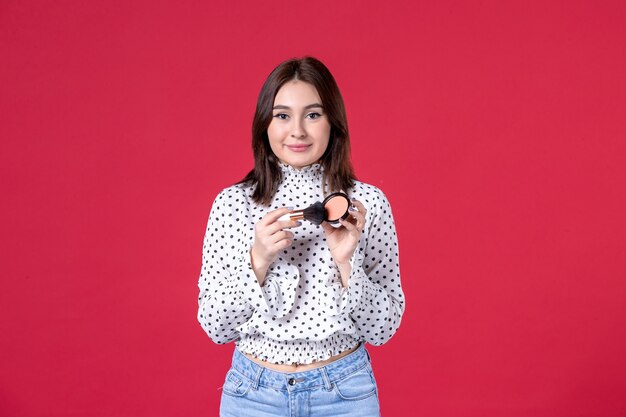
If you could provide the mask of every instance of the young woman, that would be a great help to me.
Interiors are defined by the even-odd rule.
[[[220,344],[235,341],[233,361],[223,387],[220,411],[221,416],[379,416],[377,389],[365,344],[381,345],[390,339],[399,327],[404,308],[404,298],[400,281],[396,232],[389,203],[383,193],[375,187],[356,180],[350,163],[350,146],[344,103],[333,76],[319,60],[307,57],[283,62],[270,73],[259,94],[253,125],[254,167],[241,182],[223,190],[213,203],[204,240],[202,269],[199,280],[199,322],[213,341]],[[335,227],[325,221],[319,226],[307,221],[284,220],[294,208],[304,209],[337,190],[347,193],[351,199],[350,214]]]

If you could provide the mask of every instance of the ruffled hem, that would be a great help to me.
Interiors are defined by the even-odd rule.
[[[343,334],[335,334],[324,340],[320,341],[279,341],[266,338],[262,336],[254,335],[242,335],[242,338],[236,342],[237,348],[243,353],[247,353],[265,361],[277,364],[307,364],[328,359],[358,345],[359,340],[351,336]]]

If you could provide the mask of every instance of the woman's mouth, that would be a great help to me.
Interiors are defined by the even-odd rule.
[[[311,145],[286,145],[286,146],[290,151],[297,152],[303,152],[307,150]]]

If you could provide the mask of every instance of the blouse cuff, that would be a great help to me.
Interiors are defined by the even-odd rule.
[[[272,264],[268,270],[264,285],[261,289],[264,295],[265,302],[268,307],[270,315],[275,318],[282,318],[290,312],[295,302],[297,287],[300,277],[299,271],[297,267],[290,264],[283,263],[279,264]]]
[[[363,261],[363,257],[357,248],[350,261],[351,271],[348,283],[348,287],[343,287],[340,279],[335,279],[326,285],[332,294],[324,299],[323,305],[331,316],[338,316],[346,313],[351,314],[362,302],[365,293],[371,283],[362,267]]]
[[[279,318],[283,317],[291,311],[295,301],[295,296],[299,279],[299,270],[295,266],[287,264],[271,264],[267,272],[263,287],[260,286],[252,268],[248,245],[242,255],[241,253],[239,264],[241,268],[241,280],[239,281],[244,300],[256,311],[274,318]]]

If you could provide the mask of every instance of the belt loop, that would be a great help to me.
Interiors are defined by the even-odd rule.
[[[262,367],[264,366],[257,365],[257,368],[255,376],[253,381],[252,388],[253,390],[257,390],[259,385],[260,379],[264,368]]]
[[[329,391],[332,390],[332,384],[328,375],[326,367],[325,366],[320,368],[319,368],[322,378],[324,382],[324,386],[328,392]]]

